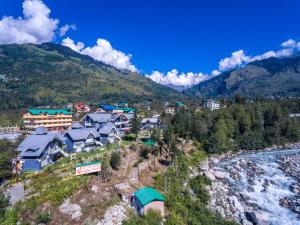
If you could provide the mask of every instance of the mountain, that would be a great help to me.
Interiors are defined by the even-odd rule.
[[[52,43],[45,43],[40,45],[26,44],[20,44],[0,45],[0,105],[1,109],[19,108],[37,105],[51,105],[55,104],[60,105],[68,102],[81,101],[93,102],[96,103],[102,100],[124,100],[137,99],[145,100],[159,98],[173,98],[181,95],[170,88],[160,85],[145,77],[139,74],[127,71],[122,71],[98,61],[95,60],[88,56],[80,54],[64,46]]]
[[[228,97],[233,96],[236,94],[241,94],[245,96],[252,97],[258,96],[265,97],[285,97],[289,96],[300,97],[300,55],[296,55],[286,58],[270,58],[250,63],[243,67],[226,72],[209,80],[200,83],[183,92],[188,94],[205,97]]]

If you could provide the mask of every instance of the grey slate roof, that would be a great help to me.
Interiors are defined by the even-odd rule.
[[[37,127],[35,131],[33,133],[37,135],[42,135],[47,134],[47,129],[45,127],[41,126]]]
[[[101,123],[105,123],[110,121],[111,117],[111,113],[93,113],[86,115],[91,118],[94,122]]]
[[[109,134],[113,128],[114,129],[118,132],[118,131],[114,124],[113,123],[109,123],[107,124],[98,130],[99,134],[102,135],[109,135]]]
[[[127,116],[126,117],[130,120],[134,118],[134,113],[125,113],[123,114]]]
[[[129,120],[133,118],[134,116],[134,114],[128,113],[118,113],[114,114],[110,113],[91,113],[86,116],[90,117],[94,122],[101,123],[105,123],[113,121],[119,117],[119,116],[123,115],[129,119]]]
[[[90,134],[91,134],[96,138],[100,137],[96,129],[94,128],[83,128],[79,129],[75,129],[69,130],[66,132],[66,136],[68,134],[73,141],[76,141],[83,140],[87,139]]]
[[[18,151],[20,152],[20,157],[39,157],[46,148],[50,142],[51,142],[55,139],[58,139],[56,134],[54,133],[50,133],[48,134],[43,134],[45,135],[37,134],[39,135],[35,134],[30,135],[24,139],[18,147],[17,150]]]
[[[143,118],[141,122],[143,125],[143,123],[147,123],[147,121],[148,121],[153,124],[157,124],[159,120],[157,117],[153,117],[149,118]]]
[[[71,129],[79,129],[84,127],[78,122],[76,122],[72,124]]]

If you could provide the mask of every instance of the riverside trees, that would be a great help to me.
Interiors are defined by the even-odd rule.
[[[300,118],[291,118],[288,114],[293,113],[300,112],[300,100],[282,100],[280,101],[258,102],[247,104],[235,104],[227,108],[211,112],[209,111],[194,112],[182,110],[175,115],[172,120],[172,126],[177,136],[194,139],[202,143],[205,151],[210,153],[223,152],[231,150],[244,149],[250,150],[255,149],[264,148],[271,145],[276,145],[300,141]]]

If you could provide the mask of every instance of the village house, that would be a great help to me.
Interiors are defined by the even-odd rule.
[[[106,112],[113,113],[120,113],[133,114],[135,110],[133,108],[127,107],[122,107],[111,105],[101,105],[100,108]]]
[[[98,129],[102,128],[105,125],[109,123],[113,123],[120,133],[121,137],[122,136],[127,132],[129,132],[131,128],[130,123],[131,119],[133,118],[134,114],[116,113],[115,114],[111,113],[90,113],[92,114],[87,114],[84,119],[84,125],[87,127],[96,127],[94,128]]]
[[[68,127],[72,125],[72,113],[64,109],[29,109],[28,112],[23,115],[24,128],[29,131],[33,131],[37,128],[41,126],[45,127],[48,131],[55,130],[64,130],[68,128]]]
[[[102,144],[114,143],[121,140],[120,134],[118,130],[113,123],[109,123],[102,127],[97,130],[100,136],[100,140]]]
[[[85,152],[89,152],[100,146],[101,147],[103,147],[103,145],[100,141],[100,136],[96,129],[94,128],[86,128],[82,127],[80,123],[74,123],[71,128],[71,129],[66,132],[64,136],[64,144],[66,145],[65,150],[67,152],[74,153]]]
[[[45,127],[38,127],[34,132],[34,133],[26,137],[17,148],[17,151],[19,154],[17,162],[21,164],[22,171],[26,171],[29,170],[34,171],[38,171],[42,169],[46,165],[54,163],[62,154],[62,141],[59,136],[55,133],[49,133]]]
[[[186,106],[181,102],[176,102],[175,105],[175,109],[176,111],[182,109],[186,109]]]
[[[164,206],[165,198],[156,190],[152,188],[148,187],[144,187],[142,188],[141,188],[135,192],[134,193],[132,200],[132,205],[135,209],[137,211],[138,215],[142,215],[147,214],[148,211],[152,209],[152,210],[156,210],[160,212],[162,217],[164,217]]]
[[[20,127],[16,126],[12,127],[8,126],[9,127],[0,127],[0,140],[6,140],[14,142],[15,141],[19,138],[20,138],[22,134],[20,130]]]
[[[143,118],[140,124],[141,130],[151,130],[159,127],[160,125],[160,118],[158,117],[151,117],[149,118]]]
[[[76,103],[74,107],[77,112],[90,112],[90,107],[84,103],[83,102],[80,102]]]
[[[166,106],[164,111],[165,111],[166,114],[173,114],[171,115],[175,114],[175,107],[171,106]]]
[[[209,99],[205,101],[204,106],[206,108],[212,111],[215,110],[216,110],[220,109],[220,103],[212,99]]]

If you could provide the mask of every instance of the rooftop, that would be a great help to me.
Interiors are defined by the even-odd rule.
[[[134,193],[135,197],[140,201],[143,206],[144,206],[150,203],[150,202],[157,201],[165,201],[165,197],[161,195],[158,191],[150,187],[145,187],[141,188],[135,192]]]
[[[45,114],[53,115],[58,114],[71,115],[72,113],[65,109],[29,109],[28,111],[29,113],[34,115]]]

